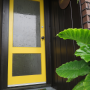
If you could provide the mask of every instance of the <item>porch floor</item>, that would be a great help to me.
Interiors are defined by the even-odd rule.
[[[51,87],[43,87],[43,88],[31,89],[24,89],[27,90],[44,90],[42,89],[51,90],[57,90]]]

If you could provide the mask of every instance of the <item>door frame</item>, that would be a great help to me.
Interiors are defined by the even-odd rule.
[[[0,41],[1,45],[0,49],[1,53],[0,56],[1,58],[0,63],[1,61],[0,66],[1,66],[0,69],[0,90],[6,89],[5,90],[9,89],[9,90],[12,88],[8,88],[7,85],[8,85],[7,82],[8,78],[7,80],[8,76],[8,42],[9,26],[9,0],[2,0],[2,3],[1,3],[3,7],[2,8],[2,29],[0,30],[1,34],[0,32],[1,36],[0,39],[1,43]],[[51,35],[50,20],[50,0],[44,0],[44,10],[45,26],[45,43],[46,59],[46,84],[31,86],[31,85],[19,87],[15,87],[16,89],[21,88],[19,89],[24,88],[22,89],[28,88],[43,87],[47,86],[51,86],[52,84],[52,60],[50,59],[52,59],[51,55],[52,57],[51,52]]]

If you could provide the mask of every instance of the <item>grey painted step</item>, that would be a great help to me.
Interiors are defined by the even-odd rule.
[[[57,90],[51,87],[43,87],[45,88],[41,88],[33,89],[24,89],[27,90],[38,90],[42,89],[51,90]]]

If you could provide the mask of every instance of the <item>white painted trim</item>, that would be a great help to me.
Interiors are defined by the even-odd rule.
[[[23,86],[30,85],[41,84],[46,84],[46,82],[42,82],[38,83],[32,83],[22,84],[12,85],[8,85],[8,87],[12,87]]]

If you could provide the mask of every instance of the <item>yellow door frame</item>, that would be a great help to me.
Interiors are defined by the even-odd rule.
[[[37,83],[37,84],[41,82],[46,82],[46,66],[45,51],[45,39],[43,40],[41,40],[41,47],[13,47],[13,22],[14,10],[13,12],[14,8],[14,0],[10,0],[9,7],[9,38],[8,53],[8,87],[10,86],[22,84],[22,85],[25,84],[31,84],[29,83],[33,84]],[[37,75],[33,75],[19,76],[12,76],[12,62],[13,54],[24,54],[22,53],[31,54],[29,53],[33,54],[36,53],[34,54],[40,53],[41,55],[41,74]],[[43,0],[31,0],[34,1],[40,2],[40,27],[41,37],[44,36],[45,36],[45,32],[44,19],[44,4]],[[43,25],[43,29],[42,27]]]

